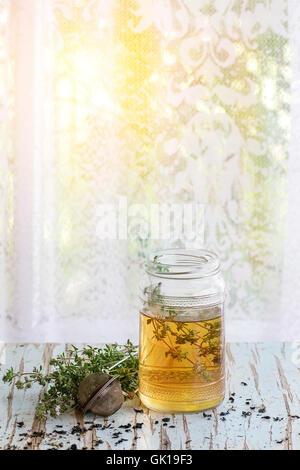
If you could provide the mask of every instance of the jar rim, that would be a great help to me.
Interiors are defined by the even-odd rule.
[[[149,258],[145,264],[145,270],[149,275],[166,279],[178,279],[182,280],[195,279],[212,276],[218,274],[220,271],[220,262],[218,256],[212,251],[205,249],[169,248],[171,249],[166,249],[158,250],[150,254]]]

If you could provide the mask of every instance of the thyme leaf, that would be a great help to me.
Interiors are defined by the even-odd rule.
[[[205,362],[212,362],[216,365],[220,364],[221,360],[221,321],[217,321],[213,324],[208,321],[203,321],[195,323],[201,328],[198,332],[191,328],[188,322],[174,320],[174,317],[179,316],[175,310],[168,310],[164,309],[166,314],[152,317],[147,319],[147,324],[152,324],[153,330],[153,339],[159,342],[163,342],[167,348],[165,355],[167,358],[169,356],[180,362],[186,360],[190,362],[194,371],[206,381],[211,379],[210,375],[206,369]],[[190,359],[186,351],[183,351],[182,345],[190,345],[197,350],[197,354],[198,360],[194,361]],[[175,345],[170,344],[170,334],[175,340]],[[171,321],[174,328],[173,332],[170,326]]]
[[[37,411],[36,415],[38,419],[43,420],[49,415],[53,417],[75,408],[80,408],[77,397],[78,389],[81,382],[87,375],[98,372],[107,371],[113,376],[118,375],[122,389],[126,398],[132,398],[136,392],[138,387],[138,364],[137,347],[128,340],[124,347],[117,344],[106,344],[103,348],[94,347],[89,345],[81,349],[73,345],[68,351],[57,356],[50,361],[51,369],[50,373],[45,373],[42,366],[34,367],[32,372],[19,373],[12,368],[8,369],[3,377],[3,383],[14,384],[19,389],[26,389],[31,388],[33,384],[37,384],[45,388],[37,407]]]

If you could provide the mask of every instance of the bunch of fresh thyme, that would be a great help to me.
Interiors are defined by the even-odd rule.
[[[15,372],[12,367],[7,371],[3,378],[4,383],[14,384],[19,389],[25,389],[30,388],[35,382],[45,388],[37,408],[37,418],[41,420],[45,418],[49,415],[53,417],[75,408],[79,408],[77,393],[80,383],[87,375],[98,372],[107,371],[113,376],[118,375],[122,389],[126,398],[132,398],[137,390],[138,376],[138,367],[137,346],[135,346],[128,340],[124,347],[117,344],[106,345],[102,348],[87,346],[82,349],[77,348],[73,345],[70,350],[57,356],[49,361],[53,369],[48,373],[44,373],[42,366],[34,367],[32,372],[26,373]]]

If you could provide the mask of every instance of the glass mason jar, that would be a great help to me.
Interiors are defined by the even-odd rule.
[[[194,412],[215,407],[221,403],[224,397],[225,385],[224,356],[224,328],[223,311],[225,292],[225,285],[220,269],[219,259],[213,252],[197,249],[171,249],[155,252],[146,264],[140,292],[141,301],[140,318],[139,367],[139,396],[144,405],[153,410],[167,412]]]

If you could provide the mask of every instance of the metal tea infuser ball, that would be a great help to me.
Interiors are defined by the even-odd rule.
[[[124,401],[124,399],[120,383],[117,376],[111,376],[105,372],[99,372],[91,374],[84,378],[79,387],[78,392],[78,397],[79,403],[82,408],[84,413],[90,411],[95,414],[105,417],[110,416],[120,409]]]

